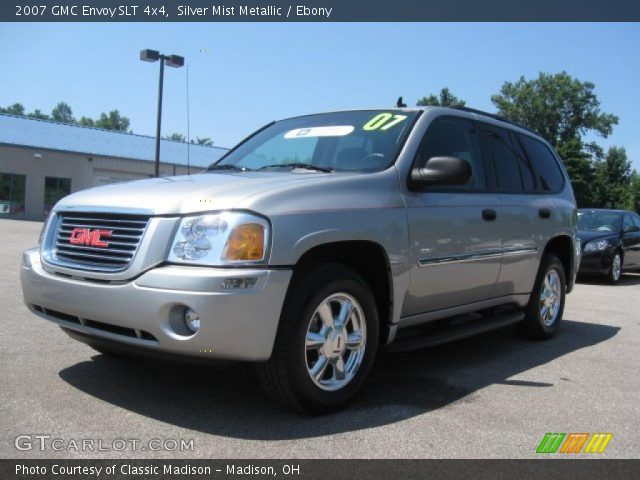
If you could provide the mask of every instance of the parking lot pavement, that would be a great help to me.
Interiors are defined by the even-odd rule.
[[[22,249],[36,244],[41,223],[0,220],[0,405],[1,457],[36,458],[160,457],[251,458],[332,458],[531,457],[546,432],[613,432],[613,437],[605,453],[606,457],[640,457],[640,275],[626,275],[619,286],[580,283],[568,299],[561,333],[549,342],[523,341],[509,328],[433,349],[380,357],[368,384],[350,410],[317,418],[289,414],[270,403],[260,389],[251,365],[235,364],[213,367],[170,364],[106,357],[69,338],[53,324],[31,315],[22,303],[19,276]],[[102,448],[121,448],[115,439],[140,440],[142,448],[152,439],[169,440],[164,447],[173,449],[173,439],[193,440],[193,451],[77,451],[73,446],[85,439],[102,441]],[[16,436],[45,434],[62,440],[56,444],[63,451],[39,450],[39,442],[33,441],[33,450],[21,451],[14,446]]]

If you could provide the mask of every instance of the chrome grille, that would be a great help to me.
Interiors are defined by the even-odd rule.
[[[149,219],[147,216],[117,214],[75,213],[61,213],[55,236],[54,259],[67,266],[88,270],[111,271],[119,271],[128,267],[136,253]],[[88,237],[99,230],[110,232],[108,235],[103,233],[99,240],[98,245],[89,241],[76,241],[84,235]],[[75,229],[76,242],[72,243],[70,239]]]

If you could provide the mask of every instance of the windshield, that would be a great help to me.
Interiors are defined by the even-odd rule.
[[[321,114],[298,117],[277,122],[258,132],[215,164],[209,170],[222,169],[265,170],[288,168],[304,168],[309,170],[332,171],[377,171],[387,168],[394,160],[418,113],[398,110],[372,111],[370,110]]]
[[[617,212],[595,211],[585,211],[583,212],[578,212],[578,229],[583,231],[604,232],[602,233],[615,232],[619,232],[622,215]]]

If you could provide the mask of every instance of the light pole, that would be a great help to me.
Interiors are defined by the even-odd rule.
[[[184,57],[176,55],[165,55],[155,50],[146,49],[140,51],[140,60],[144,61],[153,62],[160,60],[159,84],[158,95],[157,122],[155,153],[155,177],[159,177],[160,155],[160,145],[161,125],[162,107],[163,85],[164,69],[164,65],[177,68],[184,66]]]

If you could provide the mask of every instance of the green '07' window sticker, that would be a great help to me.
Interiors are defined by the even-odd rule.
[[[363,130],[371,131],[376,130],[386,131],[405,120],[408,117],[405,115],[397,114],[393,114],[388,112],[384,112],[376,115],[363,125]]]

